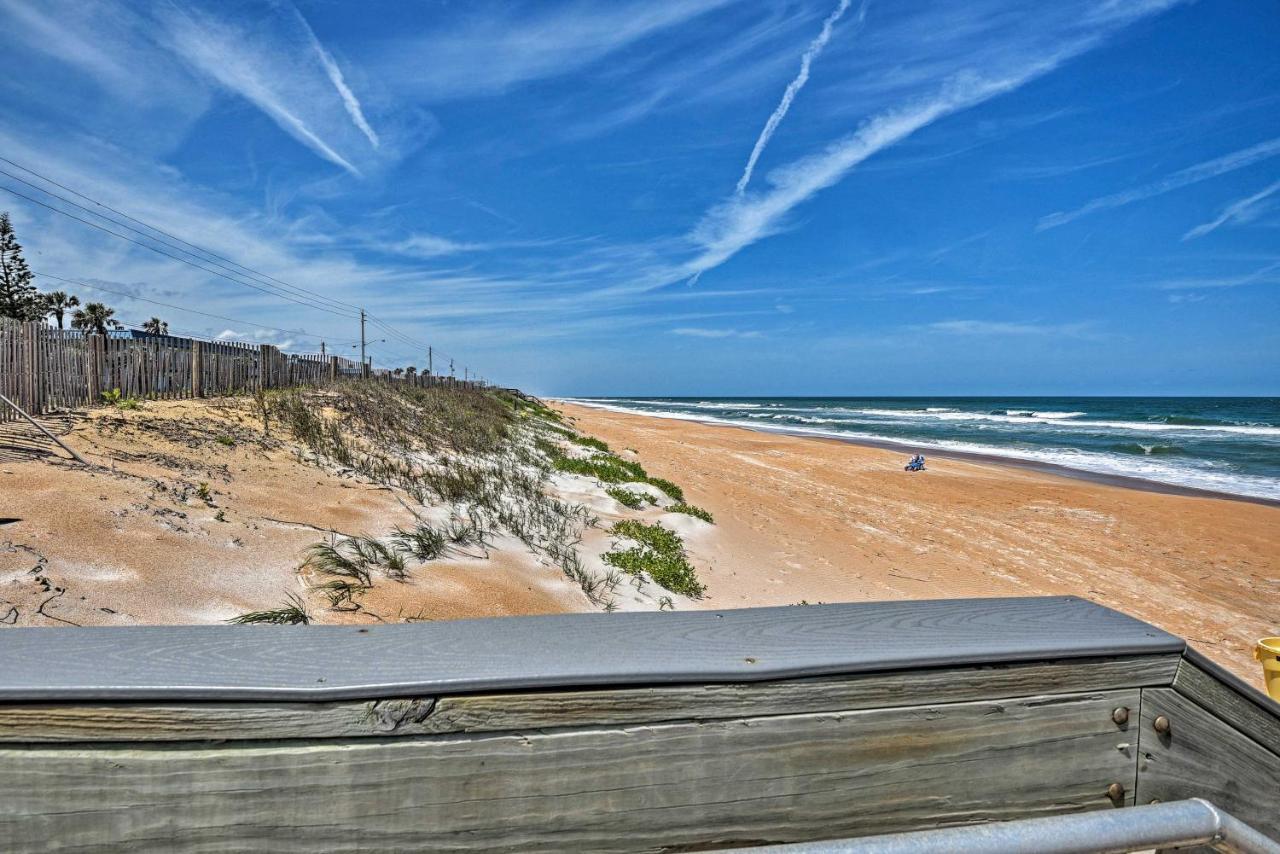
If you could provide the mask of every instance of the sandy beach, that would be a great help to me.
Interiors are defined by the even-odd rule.
[[[595,477],[558,471],[545,484],[552,496],[591,515],[576,547],[587,574],[611,579],[606,592],[592,599],[545,554],[532,552],[508,534],[422,564],[412,563],[403,579],[375,581],[356,610],[329,608],[315,586],[325,580],[305,565],[308,547],[327,539],[367,534],[384,538],[422,513],[441,518],[445,508],[416,506],[410,495],[313,456],[279,429],[265,435],[248,398],[155,402],[133,412],[102,408],[66,422],[63,438],[91,461],[92,467],[69,465],[62,454],[11,447],[0,456],[0,627],[216,623],[303,596],[315,622],[387,622],[602,610],[708,609],[813,603],[986,596],[1076,594],[1148,621],[1179,635],[1254,685],[1261,683],[1251,652],[1255,639],[1280,632],[1280,508],[1264,504],[1144,491],[992,463],[931,457],[927,472],[906,474],[903,453],[831,440],[790,436],[559,404],[579,432],[602,439],[619,455],[643,464],[650,476],[677,482],[689,503],[712,512],[715,525],[670,510],[670,500],[632,510],[614,500]],[[612,571],[601,559],[614,541],[612,525],[627,518],[657,523],[679,534],[706,596],[690,599]],[[567,443],[579,457],[593,451]],[[660,496],[653,485],[630,484]]]
[[[927,473],[904,473],[902,453],[839,441],[770,434],[738,428],[656,418],[563,403],[557,405],[581,431],[636,452],[651,472],[680,480],[690,501],[715,513],[715,533],[689,539],[689,550],[709,593],[695,607],[716,608],[805,603],[984,596],[1075,594],[1128,613],[1184,637],[1211,658],[1257,686],[1262,682],[1251,652],[1255,639],[1280,632],[1280,508],[1215,498],[1162,494],[1052,475],[1012,466],[931,457]]]

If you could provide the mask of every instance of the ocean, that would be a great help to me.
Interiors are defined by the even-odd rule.
[[[596,398],[576,398],[579,403],[650,415],[899,446],[906,452],[958,452],[1049,465],[1097,475],[1136,478],[1163,485],[1280,501],[1280,398],[1096,397],[786,398]]]

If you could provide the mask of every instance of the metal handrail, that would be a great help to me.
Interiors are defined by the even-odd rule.
[[[1280,844],[1203,799],[1192,799],[1130,808],[921,831],[849,839],[737,849],[740,854],[919,854],[923,852],[946,852],[950,854],[1108,854],[1139,850],[1204,845],[1218,851],[1240,854],[1280,854]]]

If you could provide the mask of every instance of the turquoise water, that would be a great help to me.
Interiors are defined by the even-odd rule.
[[[577,402],[653,415],[817,435],[898,443],[927,454],[930,450],[959,451],[1056,465],[1098,474],[1131,476],[1174,486],[1195,488],[1280,501],[1280,398],[941,397],[937,398],[708,398],[583,398]]]

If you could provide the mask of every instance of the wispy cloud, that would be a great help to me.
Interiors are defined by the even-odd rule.
[[[670,334],[687,337],[711,339],[742,338],[762,338],[762,333],[756,330],[742,330],[727,328],[679,327],[670,330]]]
[[[366,118],[359,100],[347,84],[342,71],[330,53],[318,39],[310,25],[298,10],[294,6],[293,11],[312,48],[342,101],[344,106],[356,127],[362,132],[376,150],[380,145],[380,140]]]
[[[923,327],[930,331],[948,334],[989,337],[996,336],[1040,336],[1079,337],[1088,333],[1093,324],[1088,323],[1048,324],[1033,322],[1012,322],[966,319],[958,319],[931,323]]]
[[[419,233],[410,236],[402,240],[378,245],[380,250],[420,258],[431,258],[451,255],[484,249],[484,244],[462,242],[431,234]]]
[[[1208,161],[1202,162],[1173,173],[1160,180],[1138,187],[1097,198],[1072,211],[1056,212],[1041,218],[1037,226],[1038,231],[1054,228],[1099,211],[1119,207],[1157,196],[1246,167],[1263,160],[1280,155],[1280,138],[1274,138]]]
[[[1280,268],[1280,260],[1266,265],[1252,272],[1241,275],[1171,279],[1158,282],[1153,286],[1160,290],[1190,290],[1214,288],[1230,288],[1248,285],[1280,282],[1280,275],[1275,275]]]
[[[812,63],[821,53],[831,38],[834,27],[851,5],[851,0],[839,0],[838,5],[824,21],[821,29],[802,55],[800,68],[796,76],[789,82],[779,103],[759,134],[744,170],[736,186],[736,192],[740,195],[745,191],[761,155],[789,110],[796,96],[808,81]],[[859,27],[865,19],[868,0],[863,0],[856,16],[856,23]]]
[[[1280,181],[1276,181],[1256,193],[1231,203],[1214,219],[1190,229],[1182,236],[1183,241],[1198,238],[1210,233],[1228,222],[1245,223],[1250,222],[1266,208],[1263,202],[1271,196],[1280,191]]]
[[[826,149],[793,162],[768,174],[769,191],[736,195],[709,210],[688,236],[701,251],[682,270],[688,279],[720,265],[746,247],[783,229],[786,215],[815,194],[841,181],[849,171],[875,154],[898,143],[940,119],[1016,89],[1058,68],[1062,63],[1090,49],[1122,27],[1139,18],[1166,9],[1172,2],[1154,0],[1146,3],[1106,3],[1077,12],[1073,19],[1062,24],[1064,30],[1054,45],[1046,45],[1039,30],[1023,36],[1025,42],[1009,44],[986,71],[968,68],[948,74],[931,94],[906,100],[871,117],[855,132],[828,145]]]
[[[590,6],[580,2],[556,7],[534,4],[532,13],[513,7],[504,15],[490,9],[472,14],[457,24],[378,46],[378,56],[369,59],[377,64],[382,76],[402,89],[436,102],[497,93],[527,82],[559,76],[587,65],[642,39],[681,24],[727,4],[729,0],[653,0],[646,2],[627,1]]]
[[[1047,69],[1033,67],[1020,77],[1008,79],[985,79],[974,75],[956,78],[934,97],[874,117],[855,133],[831,145],[823,152],[800,159],[769,174],[772,190],[760,194],[737,196],[711,209],[690,234],[693,241],[702,248],[702,253],[689,264],[689,275],[696,275],[718,266],[744,248],[779,231],[783,217],[814,194],[839,182],[848,171],[871,156],[942,117],[1010,90]]]
[[[325,51],[304,19],[294,9],[284,20],[278,15],[248,28],[244,19],[228,20],[194,8],[162,5],[158,13],[163,43],[194,71],[254,104],[275,121],[280,128],[327,160],[356,176],[363,174],[353,161],[358,153],[349,136],[356,132],[375,148],[378,140],[332,57]]]

